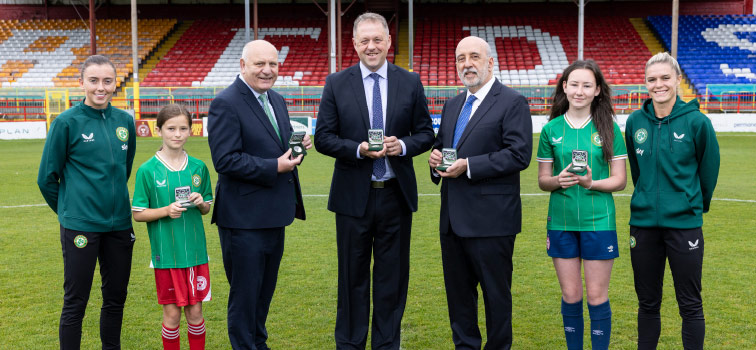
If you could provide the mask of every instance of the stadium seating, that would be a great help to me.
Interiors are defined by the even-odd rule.
[[[494,75],[507,85],[539,85],[554,84],[562,70],[571,62],[577,59],[577,18],[568,16],[556,17],[534,16],[530,17],[490,16],[481,19],[422,17],[417,20],[414,56],[415,68],[425,85],[460,85],[453,62],[456,45],[464,36],[473,35],[484,38],[492,46],[495,59]],[[586,19],[584,58],[596,59],[609,82],[613,84],[637,84],[643,81],[643,63],[651,55],[627,17],[604,17]]]
[[[679,21],[678,48],[678,59],[682,69],[694,85],[698,94],[706,94],[707,84],[756,84],[756,15],[718,15],[716,16],[680,16]],[[671,48],[671,18],[667,16],[651,16],[646,19],[667,48]],[[718,94],[723,91],[713,91]]]
[[[414,56],[415,68],[425,85],[459,85],[453,60],[456,43],[466,35],[476,35],[485,38],[495,49],[496,64],[495,75],[508,85],[538,85],[553,84],[563,69],[577,57],[577,20],[573,17],[522,17],[500,16],[474,21],[486,25],[473,25],[472,20],[450,18],[417,18]],[[174,47],[143,82],[143,86],[228,86],[239,72],[239,55],[244,43],[243,24],[238,20],[201,20],[194,23]],[[322,19],[278,20],[260,23],[259,36],[273,43],[280,51],[279,86],[302,86],[323,85],[328,71],[328,57],[326,29]],[[585,58],[595,59],[601,66],[609,82],[615,84],[639,84],[643,78],[643,65],[650,53],[626,17],[601,17],[586,21]],[[358,56],[354,51],[351,41],[352,21],[345,19],[343,23],[342,42],[343,65],[347,67],[358,62]],[[393,47],[388,54],[388,60],[393,61]]]
[[[224,87],[230,84],[239,73],[239,58],[245,42],[244,26],[242,20],[198,20],[193,24],[155,68],[143,81],[143,86],[165,86]],[[275,85],[282,86],[322,86],[329,71],[328,48],[325,21],[321,19],[268,19],[260,23],[258,32],[259,38],[271,42],[279,51],[279,77]],[[352,20],[343,20],[342,45],[343,65],[347,67],[360,61],[352,46]],[[393,48],[388,53],[389,60],[393,60]]]
[[[80,65],[89,54],[89,32],[85,23],[79,20],[0,20],[0,87],[78,87],[79,69]],[[117,84],[119,85],[132,73],[131,52],[131,21],[106,19],[97,21],[98,36],[97,41],[98,52],[111,58],[117,69]],[[140,47],[138,55],[142,60],[171,29],[177,20],[158,19],[139,20],[138,30]]]

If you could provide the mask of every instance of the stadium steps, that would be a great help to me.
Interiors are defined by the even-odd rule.
[[[171,34],[169,34],[161,44],[159,44],[158,49],[151,54],[140,67],[139,72],[139,81],[142,82],[145,78],[155,67],[158,63],[171,49],[186,31],[193,23],[193,20],[189,20],[180,22]],[[126,83],[126,87],[133,88],[133,79],[130,77],[128,82]]]
[[[663,45],[652,30],[648,25],[643,18],[630,18],[630,21],[651,53],[655,55],[655,54],[667,51],[663,46]],[[691,86],[692,85],[683,71],[683,80],[681,83],[683,101],[690,101],[697,96]]]
[[[398,45],[398,49],[395,56],[394,64],[401,67],[405,69],[409,69],[409,35],[408,22],[406,19],[400,20],[398,37],[396,38]]]

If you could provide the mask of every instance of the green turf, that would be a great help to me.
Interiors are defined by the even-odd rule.
[[[43,140],[0,141],[0,307],[0,349],[56,349],[58,320],[62,301],[62,262],[56,216],[44,204],[35,182]],[[715,200],[705,218],[706,253],[703,277],[707,349],[751,349],[756,343],[756,271],[756,246],[750,238],[756,228],[756,186],[752,183],[756,169],[756,134],[719,134],[723,167],[714,197],[745,200],[752,202]],[[305,222],[298,221],[287,229],[287,240],[277,288],[268,321],[269,345],[275,349],[334,349],[333,331],[336,311],[336,256],[334,216],[326,207],[333,160],[311,151],[299,171],[309,219]],[[523,195],[523,232],[517,238],[514,259],[513,303],[514,348],[519,349],[565,349],[561,322],[559,287],[550,260],[545,253],[545,220],[548,196]],[[413,227],[410,285],[402,335],[404,349],[452,349],[443,282],[437,229],[439,205],[438,188],[428,180],[427,155],[415,158],[421,196]],[[122,334],[123,349],[160,349],[161,308],[156,303],[153,272],[149,268],[149,244],[144,223],[134,223],[137,239]],[[636,302],[627,245],[629,196],[617,196],[616,201],[621,246],[620,257],[616,261],[610,289],[613,313],[612,349],[634,349],[636,334]],[[223,271],[217,231],[205,217],[214,300],[204,305],[208,349],[229,349],[225,320],[228,286]],[[659,349],[680,349],[680,319],[677,313],[671,277],[667,272],[664,295],[662,333]],[[99,349],[98,325],[100,294],[97,274],[84,323],[82,349]],[[194,137],[187,145],[188,153],[212,166],[206,139]],[[139,138],[135,168],[151,156],[160,144],[159,140]],[[537,189],[536,166],[534,161],[522,175],[522,194],[543,194]],[[186,327],[182,324],[182,340],[186,349]],[[484,324],[481,301],[480,324]],[[631,186],[620,194],[631,194]],[[591,341],[586,332],[586,349]]]

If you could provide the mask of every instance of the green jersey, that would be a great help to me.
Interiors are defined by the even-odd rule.
[[[591,167],[593,181],[610,177],[610,167],[604,158],[602,148],[602,140],[590,117],[583,125],[574,125],[563,115],[552,120],[544,126],[541,133],[536,161],[553,163],[553,176],[557,175],[572,162],[572,150],[583,150],[588,152],[587,163]],[[616,230],[615,207],[612,194],[598,191],[588,190],[578,185],[567,188],[560,188],[551,192],[547,222],[547,229],[553,230],[576,231],[591,231]],[[614,123],[613,160],[628,158],[623,137],[618,125]]]
[[[157,154],[139,167],[136,175],[132,211],[141,211],[147,209],[155,209],[167,206],[176,201],[188,197],[188,193],[195,192],[200,193],[206,202],[212,203],[213,198],[208,168],[202,161],[187,155],[183,166],[179,169],[173,169]],[[200,265],[208,262],[204,229],[202,215],[199,209],[195,207],[190,207],[178,218],[174,219],[166,217],[147,223],[150,240],[152,265],[156,268],[182,268]]]

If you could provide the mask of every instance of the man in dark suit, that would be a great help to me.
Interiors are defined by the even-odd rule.
[[[233,84],[220,93],[211,103],[208,119],[209,144],[213,161],[218,177],[212,222],[218,226],[224,266],[230,286],[227,317],[229,338],[233,349],[265,350],[267,337],[265,322],[276,284],[278,271],[284,247],[284,229],[295,217],[304,220],[305,215],[296,166],[302,161],[302,155],[292,159],[287,143],[292,131],[284,98],[271,89],[277,78],[278,66],[278,53],[274,46],[262,39],[245,44],[240,62],[241,72]],[[306,149],[312,147],[310,138],[306,137],[303,143]]]
[[[409,253],[412,212],[417,211],[417,190],[412,158],[428,150],[432,144],[433,132],[422,85],[418,76],[387,62],[386,57],[391,41],[385,19],[378,14],[366,13],[354,20],[353,44],[360,58],[359,64],[327,77],[320,105],[315,136],[315,147],[321,153],[336,158],[328,206],[336,215],[338,266],[338,300],[335,334],[337,349],[365,349],[369,325],[370,307],[370,275],[371,253],[374,259],[373,282],[372,349],[399,349],[401,321],[406,301],[409,272]],[[368,129],[383,129],[385,136],[381,151],[368,150]]]
[[[494,63],[489,44],[478,37],[467,37],[458,44],[455,55],[457,71],[467,91],[447,101],[442,112],[442,122],[428,162],[432,169],[431,178],[436,185],[443,178],[441,189],[440,236],[445,284],[453,339],[456,349],[480,349],[482,340],[477,321],[477,284],[481,285],[485,305],[487,337],[486,349],[510,349],[512,341],[511,302],[512,258],[515,236],[521,229],[520,172],[528,167],[532,150],[532,124],[528,103],[522,95],[498,82],[492,75]],[[457,148],[458,159],[445,171],[435,170],[441,163],[441,148]]]

